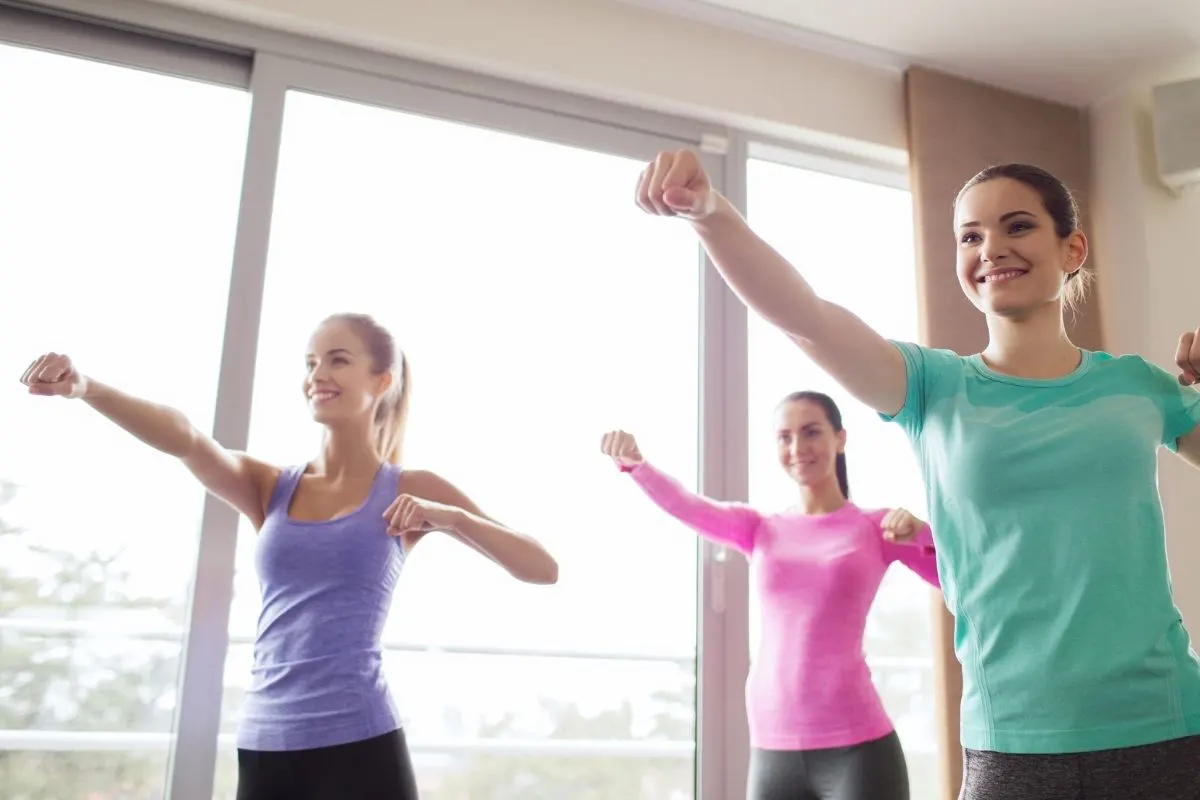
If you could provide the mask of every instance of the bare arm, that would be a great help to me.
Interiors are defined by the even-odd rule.
[[[86,379],[82,399],[94,409],[143,442],[162,452],[180,459],[207,490],[250,519],[257,530],[265,519],[265,505],[278,471],[240,452],[227,450],[207,435],[196,429],[183,413],[176,409],[132,396],[94,380]]]
[[[861,402],[882,413],[894,416],[904,405],[908,379],[903,358],[896,348],[848,310],[820,298],[792,265],[756,235],[730,202],[713,189],[698,157],[689,150],[664,152],[640,175],[636,201],[646,212],[662,216],[680,216],[690,220],[718,271],[743,302],[770,323],[790,336],[803,351]]]
[[[249,518],[258,529],[264,520],[266,505],[279,471],[241,453],[229,451],[201,432],[178,410],[129,395],[83,375],[66,355],[48,352],[34,360],[21,376],[21,383],[35,396],[80,399],[141,441],[162,452],[180,459],[209,491]]]
[[[1200,424],[1187,433],[1177,439],[1177,453],[1184,461],[1197,468],[1200,469]]]
[[[519,580],[536,584],[555,584],[558,578],[558,563],[542,545],[530,536],[513,530],[484,514],[468,496],[451,483],[432,472],[423,470],[410,470],[403,473],[400,482],[400,491],[404,494],[430,501],[449,508],[444,525],[436,528],[445,532],[489,558]],[[410,549],[421,537],[411,538]]]
[[[706,250],[725,280],[743,302],[770,323],[785,333],[815,362],[857,399],[879,412],[894,416],[903,406],[907,385],[906,369],[902,356],[894,346],[847,309],[819,297],[809,284],[789,262],[756,234],[726,199],[720,198],[714,213],[693,223]]]

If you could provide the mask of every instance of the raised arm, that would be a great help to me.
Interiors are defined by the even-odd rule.
[[[384,514],[389,520],[389,533],[401,536],[404,549],[409,552],[428,532],[439,531],[446,533],[490,559],[521,581],[536,584],[555,584],[558,579],[558,563],[546,549],[532,537],[509,528],[485,514],[467,495],[446,479],[426,470],[407,470],[402,474],[398,488],[400,494]]]
[[[730,202],[713,189],[696,155],[690,151],[664,152],[642,173],[637,194],[638,205],[651,214],[689,218],[720,274],[743,302],[770,323],[784,332],[811,358],[856,398],[882,414],[895,415],[904,405],[907,381],[904,360],[894,346],[844,307],[821,299],[793,266],[754,232]]]
[[[80,399],[104,416],[146,444],[166,454],[180,459],[207,490],[249,518],[257,529],[264,520],[266,503],[278,474],[277,470],[240,452],[228,450],[200,431],[179,410],[129,395],[81,374],[67,356],[51,353],[35,360],[20,378],[33,395]]]
[[[869,516],[878,526],[880,531],[882,552],[885,562],[890,563],[898,561],[935,588],[941,588],[937,570],[935,546],[930,526],[904,509],[898,508],[870,512]]]
[[[706,538],[748,554],[752,551],[756,532],[762,521],[761,514],[744,504],[720,502],[688,491],[678,481],[657,469],[643,459],[633,437],[622,430],[607,433],[602,441],[602,451],[611,457],[622,470],[626,471],[656,505]]]

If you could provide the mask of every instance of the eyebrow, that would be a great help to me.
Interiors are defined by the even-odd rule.
[[[352,356],[353,354],[348,350],[344,348],[335,348],[328,351],[326,355],[344,354],[345,355]],[[314,353],[308,353],[306,357],[310,359],[314,357]]]
[[[814,429],[820,429],[821,423],[816,421],[803,424],[799,430],[804,431]],[[784,427],[779,429],[777,433],[781,434],[790,433],[792,429]]]
[[[1031,213],[1023,210],[1014,210],[1006,213],[1000,216],[999,221],[1004,222],[1014,217],[1023,215],[1026,216],[1035,216]],[[981,223],[978,221],[972,221],[959,224],[959,228],[978,227]]]

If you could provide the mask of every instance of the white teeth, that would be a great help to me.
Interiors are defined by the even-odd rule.
[[[989,283],[1001,281],[1013,278],[1025,273],[1020,270],[1009,270],[1001,272],[993,273],[984,276],[979,280],[985,283]]]

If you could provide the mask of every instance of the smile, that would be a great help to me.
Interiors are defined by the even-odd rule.
[[[999,271],[992,272],[981,276],[976,279],[976,283],[987,284],[992,284],[1006,282],[1026,274],[1027,270],[1015,269],[1006,269]]]

